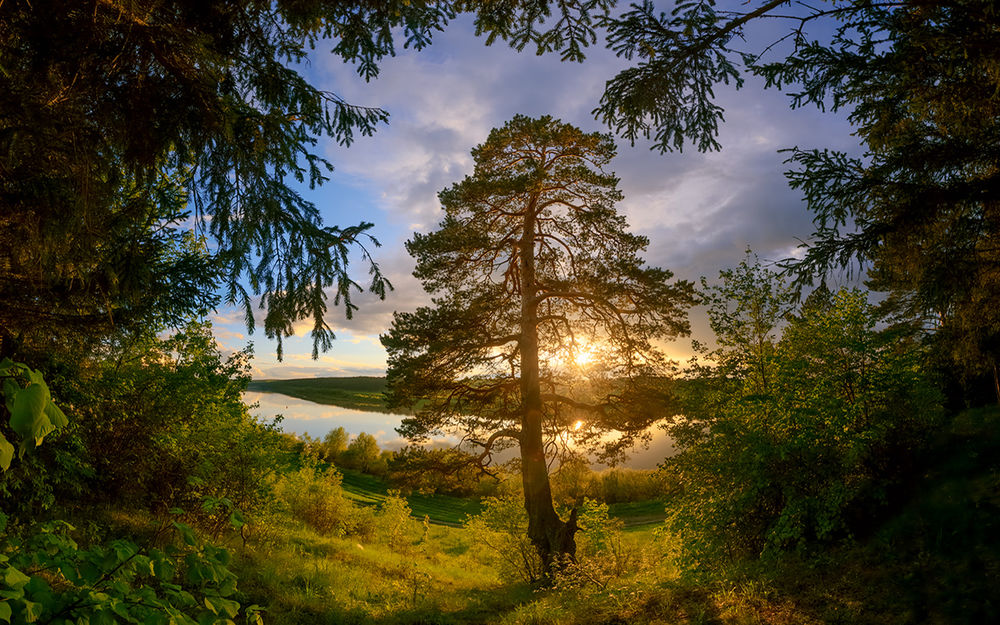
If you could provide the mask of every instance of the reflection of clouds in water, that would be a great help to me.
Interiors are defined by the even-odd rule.
[[[362,432],[374,435],[381,449],[395,450],[411,444],[396,433],[395,428],[401,423],[402,415],[362,411],[322,404],[274,393],[244,392],[244,401],[249,405],[260,404],[250,412],[266,423],[278,415],[282,415],[281,429],[286,432],[309,435],[314,438],[321,438],[336,427],[343,427],[352,437]],[[674,451],[670,438],[663,430],[654,427],[648,448],[639,447],[634,449],[623,466],[638,469],[653,469]],[[429,440],[424,445],[431,448],[451,447],[459,442],[460,436],[448,436]],[[495,461],[503,462],[517,456],[516,447],[493,455]]]
[[[250,412],[263,421],[268,422],[278,415],[284,417],[280,424],[282,431],[299,434],[307,434],[314,438],[321,438],[336,427],[343,427],[352,437],[362,432],[366,432],[374,436],[382,449],[399,449],[409,443],[395,432],[395,428],[400,425],[402,415],[363,411],[322,404],[274,393],[245,392],[243,396],[244,402],[251,406],[259,404]],[[431,440],[430,446],[451,446],[459,442],[457,436]]]

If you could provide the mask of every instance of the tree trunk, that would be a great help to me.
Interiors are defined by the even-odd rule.
[[[995,359],[991,359],[992,361],[993,380],[994,384],[994,389],[996,394],[997,404],[1000,405],[1000,377]]]
[[[520,358],[521,367],[520,386],[522,418],[520,440],[521,467],[529,537],[541,557],[545,574],[550,575],[566,558],[574,559],[576,549],[574,535],[577,529],[575,508],[567,522],[563,522],[554,510],[545,456],[542,429],[542,404],[540,396],[540,375],[537,328],[537,291],[534,262],[534,248],[536,197],[532,198],[525,212],[524,227],[519,247],[521,266],[521,317]]]

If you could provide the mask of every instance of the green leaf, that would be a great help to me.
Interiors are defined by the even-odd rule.
[[[32,623],[37,621],[44,611],[44,606],[40,603],[24,600],[22,600],[24,607],[21,616],[26,623]]]
[[[9,469],[14,453],[14,446],[0,433],[0,468],[4,471]]]
[[[20,388],[16,382],[9,378],[3,380],[3,391],[6,407],[9,412],[13,412],[14,402],[15,397]]]
[[[22,450],[29,440],[34,440],[37,445],[49,433],[55,429],[45,413],[45,408],[50,398],[48,388],[42,384],[34,383],[25,388],[19,390],[15,396],[14,405],[11,411],[10,424],[14,431],[22,437]]]
[[[62,410],[53,402],[49,401],[45,408],[45,413],[54,427],[59,428],[65,427],[69,422],[68,418]]]
[[[20,590],[22,588],[30,581],[29,577],[13,567],[7,567],[7,568],[3,575],[3,580],[7,586],[16,590]]]
[[[217,597],[213,597],[213,603],[218,610],[230,618],[235,618],[239,611],[240,603],[236,601]]]

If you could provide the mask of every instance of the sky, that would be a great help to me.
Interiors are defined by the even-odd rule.
[[[251,341],[255,346],[254,379],[385,374],[385,353],[377,337],[389,328],[394,310],[407,311],[430,302],[412,273],[414,263],[403,246],[414,232],[430,232],[442,216],[436,194],[473,171],[470,150],[516,114],[553,116],[588,131],[608,132],[590,113],[598,104],[605,82],[626,64],[601,47],[591,48],[585,63],[561,63],[557,55],[539,56],[527,51],[519,53],[498,43],[489,48],[475,36],[471,20],[461,17],[435,36],[434,44],[420,52],[398,49],[396,57],[383,60],[379,77],[368,83],[357,77],[355,69],[319,47],[304,70],[313,83],[355,104],[380,107],[391,113],[390,121],[370,137],[360,137],[349,148],[330,142],[317,147],[336,167],[328,184],[303,194],[320,207],[327,225],[349,226],[365,220],[375,224],[371,232],[383,245],[370,251],[395,288],[384,301],[365,293],[354,299],[360,308],[349,321],[337,307],[329,309],[326,320],[338,335],[332,349],[313,361],[309,319],[297,325],[297,336],[285,340],[283,363],[276,359],[276,344],[261,333],[248,334],[240,310],[221,308],[212,317],[216,337],[224,349],[239,349]],[[859,145],[843,115],[826,114],[813,108],[790,110],[788,96],[749,78],[743,90],[723,87],[715,92],[727,115],[719,136],[722,151],[702,154],[691,148],[665,155],[650,149],[650,143],[618,140],[619,154],[609,167],[618,175],[625,198],[618,206],[634,232],[648,236],[647,263],[674,271],[675,277],[697,281],[740,263],[749,247],[764,261],[787,258],[812,231],[811,218],[798,192],[788,189],[781,148],[832,148],[856,153]],[[703,310],[691,313],[692,338],[707,342],[712,338]],[[667,353],[681,360],[691,355],[690,338],[666,346]],[[747,34],[746,48],[765,47],[774,27],[768,32]],[[368,267],[356,262],[351,270],[364,285]]]

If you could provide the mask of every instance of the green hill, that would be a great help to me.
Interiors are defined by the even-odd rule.
[[[254,380],[249,383],[247,390],[252,392],[277,393],[322,404],[332,405],[352,409],[388,413],[400,412],[389,409],[384,400],[383,394],[386,388],[386,377],[359,376],[357,377],[330,377],[276,380]]]

